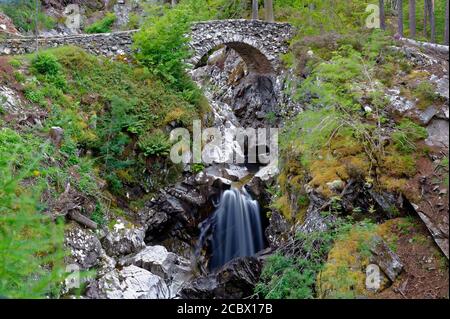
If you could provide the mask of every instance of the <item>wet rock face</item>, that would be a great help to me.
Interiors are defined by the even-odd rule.
[[[180,293],[180,297],[188,299],[209,299],[213,298],[222,299],[236,299],[248,297],[253,294],[254,288],[258,281],[262,270],[262,263],[255,257],[240,257],[232,260],[220,268],[216,273],[201,277],[195,279],[184,287]]]
[[[266,228],[265,233],[267,240],[272,248],[278,247],[289,238],[289,229],[290,228],[289,224],[280,214],[276,212],[272,212],[269,221],[269,226]]]
[[[215,126],[227,126],[228,121],[236,126],[249,127],[276,127],[278,122],[278,116],[287,114],[287,110],[294,115],[301,110],[301,107],[292,101],[290,95],[285,93],[288,74],[264,74],[252,72],[247,63],[238,52],[229,47],[223,47],[212,53],[205,65],[199,67],[191,71],[192,78],[206,90],[206,94],[212,105],[214,113],[221,116],[216,116]],[[221,120],[218,124],[217,119]]]
[[[255,123],[261,122],[265,119],[268,113],[274,113],[278,104],[277,97],[275,93],[274,77],[254,74],[255,75],[250,75],[235,88],[236,92],[235,93],[236,98],[234,103],[232,104],[233,110],[239,119],[242,126],[247,127],[255,126]],[[258,125],[259,127],[262,123]]]

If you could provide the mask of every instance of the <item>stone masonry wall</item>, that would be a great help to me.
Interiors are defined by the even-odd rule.
[[[288,52],[288,41],[293,35],[293,27],[285,23],[272,23],[256,20],[242,20],[222,20],[201,22],[194,24],[189,35],[191,39],[189,45],[192,51],[192,57],[188,62],[192,67],[196,66],[203,56],[212,49],[225,44],[238,52],[247,64],[250,71],[258,73],[271,73],[277,70],[280,64],[279,54]],[[53,37],[38,38],[39,48],[48,48],[69,45],[81,47],[93,54],[107,56],[112,56],[131,53],[132,37],[138,30],[100,34],[89,34]],[[0,55],[16,55],[34,52],[37,40],[33,37],[19,37],[0,40]]]
[[[112,56],[131,53],[132,36],[138,31],[136,30],[99,34],[89,34],[53,37],[44,37],[38,38],[38,42],[39,48],[49,48],[68,45],[78,46],[95,55]],[[36,38],[32,37],[18,37],[15,38],[0,40],[0,55],[17,55],[31,53],[35,51],[36,45]]]

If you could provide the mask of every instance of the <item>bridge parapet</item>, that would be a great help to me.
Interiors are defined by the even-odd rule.
[[[292,26],[286,23],[273,23],[257,20],[240,20],[221,20],[207,21],[194,23],[191,29],[189,46],[192,52],[192,57],[187,61],[192,67],[196,66],[199,62],[209,51],[222,45],[226,45],[238,52],[245,62],[251,72],[265,74],[277,72],[281,64],[279,55],[287,52],[289,39],[293,36],[294,30]],[[138,30],[125,31],[99,34],[88,34],[48,37],[39,37],[37,40],[39,48],[49,48],[67,45],[72,45],[80,47],[95,55],[114,56],[121,54],[130,54],[132,50],[132,37]],[[4,39],[0,41],[0,55],[20,55],[34,52],[36,45],[36,37],[15,37],[17,38]]]

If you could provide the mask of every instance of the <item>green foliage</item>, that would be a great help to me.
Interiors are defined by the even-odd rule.
[[[20,60],[16,59],[11,59],[10,58],[9,63],[12,67],[16,68],[16,69],[21,67],[22,66],[22,62]]]
[[[39,163],[44,153],[39,150],[39,141],[23,137],[9,129],[1,129],[0,134],[0,250],[0,295],[11,298],[44,298],[48,296],[57,296],[60,283],[64,280],[63,265],[64,250],[63,245],[63,226],[60,222],[55,223],[47,216],[42,213],[43,208],[39,200],[42,185],[39,177],[41,168]]]
[[[58,62],[55,56],[49,53],[40,53],[35,56],[32,60],[31,64],[34,69],[39,73],[45,75],[54,76],[58,74],[61,70],[61,66]]]
[[[332,31],[343,33],[362,29],[365,25],[365,19],[368,13],[365,12],[366,6],[371,2],[362,0],[354,1],[324,0],[279,0],[274,1],[275,11],[275,16],[277,21],[282,21],[289,22],[298,28],[298,38],[302,38],[306,35],[310,36]]]
[[[419,83],[413,92],[414,96],[418,98],[420,100],[419,107],[425,108],[432,104],[435,101],[439,99],[439,95],[436,92],[436,90],[432,84],[428,81],[424,81],[420,83]]]
[[[64,90],[66,87],[66,82],[62,74],[62,68],[55,56],[46,52],[35,55],[31,62],[32,69],[36,75],[40,75],[44,77],[46,81],[50,83],[57,88]]]
[[[204,170],[205,168],[204,164],[202,163],[193,163],[191,166],[191,171],[195,174],[196,174]]]
[[[146,156],[166,156],[170,153],[171,144],[168,137],[161,131],[156,131],[151,133],[144,135],[139,139],[138,144],[141,149]]]
[[[348,224],[338,220],[334,226],[325,231],[318,231],[307,234],[298,233],[295,242],[300,252],[295,255],[286,255],[282,253],[278,253],[269,257],[263,269],[260,280],[255,289],[255,292],[266,299],[307,299],[314,298],[316,293],[315,288],[316,277],[323,267],[328,253],[332,246],[333,242],[338,234],[348,231]]]
[[[14,24],[18,29],[19,31],[26,32],[35,30],[36,20],[36,16],[35,1],[31,0],[14,0],[9,3],[0,3],[0,11],[2,11],[11,18]],[[55,19],[45,14],[42,7],[41,3],[39,2],[38,24],[37,25],[39,30],[45,29],[49,30],[54,28],[56,24]]]
[[[317,153],[327,142],[333,132],[339,125],[339,116],[337,112],[325,108],[317,111],[306,111],[298,115],[283,131],[280,139],[281,149],[286,150],[293,147],[297,153],[302,154],[301,160],[304,166],[310,164],[313,159],[316,158]]]
[[[111,28],[117,18],[114,13],[107,13],[104,18],[95,22],[89,26],[85,27],[85,32],[90,34],[97,33],[107,33],[111,32]]]
[[[167,153],[167,146],[155,141],[147,140],[151,134],[165,128],[169,119],[187,127],[199,114],[199,110],[186,102],[152,75],[146,68],[124,64],[92,56],[75,47],[62,47],[45,52],[54,56],[61,67],[58,77],[62,78],[65,83],[64,89],[55,85],[54,78],[35,72],[37,80],[30,85],[29,92],[38,92],[36,99],[49,106],[51,114],[46,122],[46,130],[53,126],[58,126],[64,128],[64,138],[60,151],[66,165],[65,170],[75,166],[78,173],[83,166],[90,167],[90,174],[83,173],[80,179],[71,181],[78,189],[96,198],[101,203],[102,198],[92,176],[97,170],[100,177],[107,181],[110,188],[116,195],[125,191],[124,185],[144,185],[149,189],[157,188],[166,183],[174,176],[175,169],[160,162],[161,167],[154,168],[146,161],[146,155]],[[93,155],[92,160],[84,160],[82,156],[86,151]],[[69,178],[55,171],[55,178],[62,180]],[[150,174],[141,174],[147,170]],[[167,176],[161,173],[168,171]]]
[[[240,0],[229,1],[221,0],[181,0],[174,9],[164,5],[149,6],[148,18],[139,32],[135,35],[134,44],[137,50],[136,58],[169,88],[191,104],[198,105],[201,101],[201,92],[185,72],[186,68],[185,61],[189,56],[188,44],[189,38],[185,36],[188,32],[192,22],[212,19],[229,18],[235,18],[240,15],[239,10],[246,4]]]
[[[400,123],[396,127],[396,131],[392,135],[392,139],[398,151],[403,152],[401,153],[409,154],[416,150],[416,146],[415,142],[427,138],[428,134],[426,129],[413,122],[409,119],[402,119]]]

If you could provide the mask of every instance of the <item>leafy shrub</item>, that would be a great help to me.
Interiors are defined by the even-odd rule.
[[[298,233],[296,240],[296,247],[300,247],[300,252],[294,256],[278,253],[269,257],[263,269],[260,280],[255,289],[256,293],[268,299],[282,299],[286,298],[301,299],[315,298],[315,287],[316,277],[323,267],[334,240],[339,232],[347,231],[348,225],[342,222],[337,221],[334,227],[330,227],[327,231],[318,231],[307,234]]]
[[[205,168],[204,164],[202,163],[193,163],[191,166],[191,171],[195,174],[196,174],[204,170]]]
[[[61,71],[61,66],[58,62],[57,58],[53,55],[49,53],[38,53],[32,60],[31,64],[33,69],[38,73],[44,75],[54,76],[58,75]]]
[[[167,136],[163,132],[158,130],[152,133],[144,135],[139,139],[138,144],[141,149],[146,156],[166,156],[170,153],[171,144]]]
[[[111,32],[111,28],[117,18],[115,14],[111,13],[107,13],[105,17],[102,19],[95,22],[89,26],[85,27],[85,32],[90,34],[95,33],[106,33]]]

